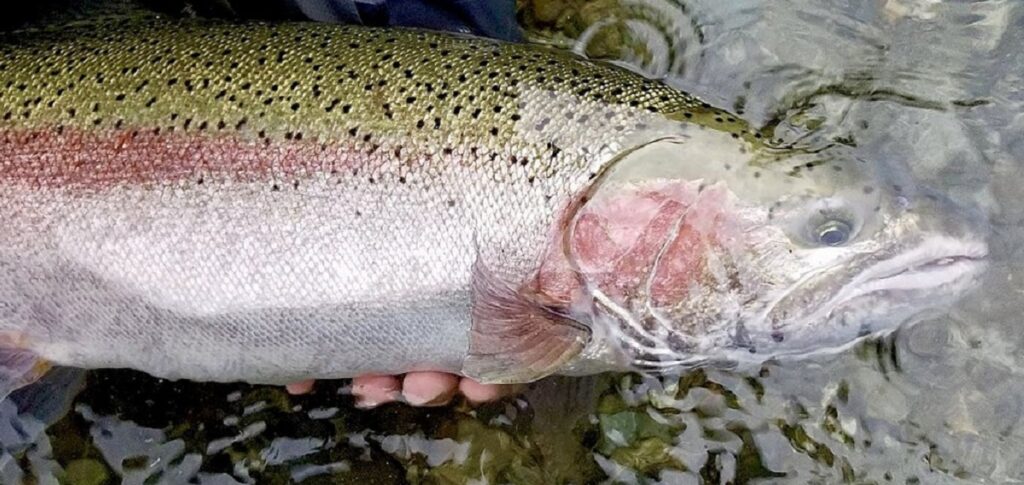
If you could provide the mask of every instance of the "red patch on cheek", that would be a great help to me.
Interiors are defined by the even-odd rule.
[[[572,239],[573,249],[578,261],[581,270],[587,273],[595,273],[611,271],[613,269],[611,265],[623,254],[624,248],[612,238],[608,231],[607,220],[598,215],[591,213],[585,213],[580,216],[576,224]]]
[[[579,211],[573,223],[568,255],[560,240],[553,245],[540,269],[537,280],[539,292],[557,300],[569,301],[582,290],[580,277],[612,298],[624,302],[638,296],[648,298],[654,306],[672,306],[684,300],[695,283],[699,283],[705,272],[708,252],[722,249],[719,241],[724,224],[727,192],[724,187],[713,186],[700,191],[695,183],[674,181],[670,182],[653,182],[646,186],[621,188],[619,192],[591,201]]]
[[[634,288],[645,285],[657,256],[663,245],[666,237],[673,229],[677,222],[686,213],[686,207],[676,201],[666,201],[663,206],[654,217],[645,224],[638,220],[635,229],[640,235],[629,248],[625,248],[622,256],[615,262],[613,271],[607,275],[603,284],[613,286],[616,290],[616,297],[620,293],[632,293]]]
[[[645,290],[660,252],[696,199],[696,188],[686,182],[656,183],[649,186],[624,188],[622,192],[592,201],[577,218],[571,242],[571,253],[587,280],[613,298],[623,299]]]
[[[658,264],[652,281],[650,297],[654,306],[667,306],[676,304],[686,297],[692,284],[699,282],[706,269],[707,256],[714,251],[721,251],[721,237],[725,231],[726,213],[726,191],[723,187],[715,186],[705,190],[691,207],[678,232],[672,240],[668,242]]]
[[[611,297],[632,293],[634,287],[645,282],[652,262],[672,227],[687,209],[680,201],[667,199],[663,194],[630,192],[624,195],[617,195],[595,202],[581,210],[573,223],[569,252],[566,256],[560,238],[554,242],[538,273],[537,282],[540,292],[553,299],[569,301],[580,289],[580,273],[591,284],[595,285]]]
[[[689,291],[692,283],[697,280],[703,271],[705,246],[701,233],[688,226],[683,226],[677,235],[667,246],[658,263],[651,283],[650,294],[654,306],[664,306],[676,303],[685,298]]]

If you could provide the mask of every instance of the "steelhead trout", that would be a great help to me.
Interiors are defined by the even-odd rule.
[[[0,38],[0,372],[5,391],[31,381],[49,365],[135,368],[161,377],[265,383],[430,369],[458,373],[486,382],[528,382],[553,373],[578,374],[615,370],[668,370],[714,362],[734,362],[841,347],[863,336],[892,329],[913,314],[946,302],[969,287],[982,267],[987,248],[974,225],[940,198],[891,184],[877,169],[837,147],[814,151],[773,147],[740,119],[655,80],[549,48],[437,33],[313,24],[227,23],[149,19],[16,32]]]

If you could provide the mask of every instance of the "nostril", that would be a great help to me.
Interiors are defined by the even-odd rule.
[[[775,331],[771,333],[771,337],[774,342],[779,343],[783,342],[785,338],[782,332],[780,331]]]
[[[858,333],[858,337],[865,337],[873,334],[871,325],[869,323],[865,323],[860,326]]]

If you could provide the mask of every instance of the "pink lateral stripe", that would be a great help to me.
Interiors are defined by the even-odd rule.
[[[163,132],[127,129],[94,131],[63,127],[26,130],[0,129],[0,183],[22,183],[41,188],[72,188],[99,190],[129,184],[163,184],[190,180],[199,183],[228,180],[249,182],[298,179],[323,171],[335,172],[345,167],[353,167],[354,153],[351,147],[300,140],[269,141],[265,139],[248,140],[228,135]]]

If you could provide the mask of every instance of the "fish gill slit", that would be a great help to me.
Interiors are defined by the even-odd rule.
[[[563,220],[566,230],[563,231],[560,245],[566,261],[596,302],[604,306],[638,335],[657,344],[658,339],[647,331],[628,311],[614,302],[598,288],[586,281],[580,268],[573,254],[572,245],[578,220],[583,208],[596,194],[617,163],[633,152],[649,144],[670,138],[663,137],[639,146],[631,148],[600,164],[597,168],[593,170],[589,185],[571,203]],[[623,342],[637,350],[663,355],[675,355],[666,345],[651,346],[641,342],[631,335],[613,326],[611,330],[620,336]]]

